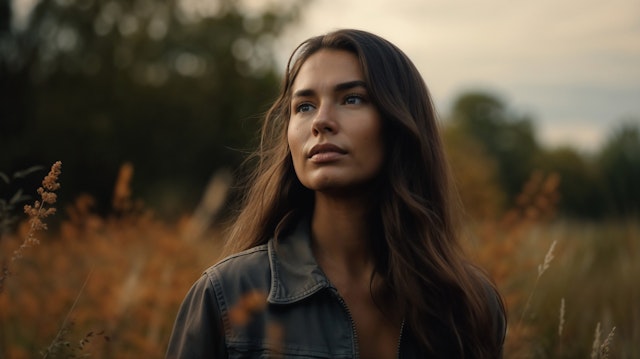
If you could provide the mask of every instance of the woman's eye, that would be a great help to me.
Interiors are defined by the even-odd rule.
[[[345,104],[352,104],[350,105],[360,104],[364,102],[364,100],[362,96],[358,95],[348,95],[345,100]]]
[[[304,103],[297,105],[295,109],[296,109],[296,112],[307,112],[311,110],[312,109],[312,105],[308,103]]]

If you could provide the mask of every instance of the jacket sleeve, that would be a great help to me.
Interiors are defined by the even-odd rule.
[[[228,358],[224,340],[224,329],[219,307],[210,277],[205,273],[191,288],[184,299],[179,310],[169,342],[166,357],[168,359],[215,358]]]

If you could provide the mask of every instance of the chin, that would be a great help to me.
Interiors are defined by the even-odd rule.
[[[338,190],[344,187],[343,185],[332,180],[324,180],[322,181],[310,181],[306,183],[303,182],[303,185],[310,190],[317,192],[322,192],[333,191]]]
[[[340,181],[335,179],[320,181],[314,181],[308,184],[302,183],[305,187],[312,191],[326,195],[337,196],[352,197],[355,195],[369,194],[372,190],[372,181]]]

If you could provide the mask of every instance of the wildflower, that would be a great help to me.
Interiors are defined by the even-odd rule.
[[[47,230],[47,224],[42,220],[56,212],[56,208],[50,206],[56,203],[57,195],[53,192],[60,188],[58,181],[61,170],[62,163],[58,161],[52,165],[50,172],[45,177],[42,182],[42,187],[39,187],[37,191],[41,199],[35,201],[33,206],[29,205],[24,205],[24,211],[29,218],[29,230],[25,239],[19,248],[14,251],[11,262],[22,258],[24,250],[35,245],[39,244],[39,240],[35,236],[36,231]]]

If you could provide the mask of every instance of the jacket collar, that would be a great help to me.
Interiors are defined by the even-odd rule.
[[[308,297],[322,289],[331,286],[326,276],[317,264],[311,248],[310,219],[300,220],[291,234],[277,240],[271,239],[268,243],[268,250],[271,272],[271,286],[268,298],[268,303],[279,304],[288,304],[296,302]]]

